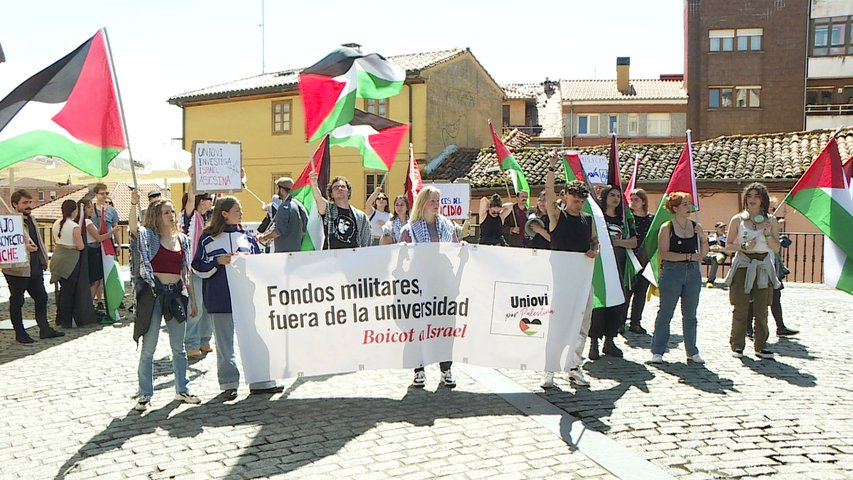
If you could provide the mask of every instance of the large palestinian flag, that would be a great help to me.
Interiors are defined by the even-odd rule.
[[[101,31],[57,62],[26,80],[0,102],[0,168],[40,155],[59,158],[89,175],[103,178],[108,172],[108,164],[126,146],[113,76],[104,31]]]
[[[664,205],[669,195],[675,192],[685,192],[691,195],[694,210],[699,210],[699,205],[692,156],[690,135],[679,158],[653,220],[645,239],[642,243],[647,255],[649,262],[643,270],[642,275],[648,279],[653,285],[657,286],[660,272],[661,261],[658,249],[658,235],[663,224],[672,219],[672,214]]]
[[[828,248],[825,248],[825,283],[853,295],[853,216],[853,194],[846,177],[835,136],[833,137],[786,197],[784,202],[801,213],[825,235]]]
[[[530,189],[522,168],[506,146],[497,135],[491,121],[489,120],[489,127],[498,160],[501,168],[505,171],[510,171],[514,189],[516,193],[523,191],[527,193],[527,205],[528,209],[530,205]]]
[[[603,308],[622,304],[625,300],[615,256],[610,239],[609,233],[603,212],[597,202],[589,196],[584,203],[583,211],[592,215],[595,222],[596,233],[600,243],[600,254],[595,260],[593,275],[594,308]],[[581,163],[580,158],[577,153],[571,153],[563,156],[563,165],[566,183],[576,179],[589,185]],[[594,190],[589,186],[590,192]]]
[[[357,148],[362,156],[364,169],[387,171],[390,169],[402,141],[408,131],[408,125],[395,122],[380,116],[356,109],[352,119],[348,124],[340,126],[330,133],[329,140],[332,145]]]
[[[118,310],[125,293],[124,284],[119,275],[119,266],[116,259],[117,255],[112,238],[108,238],[100,243],[104,276],[104,300],[105,310],[110,322],[114,322],[119,321]],[[107,231],[105,210],[103,208],[100,215],[101,223],[99,226],[99,232],[104,235]]]
[[[314,171],[318,172],[318,185],[322,192],[329,181],[330,164],[329,145],[329,140],[326,136],[318,146],[311,159],[293,185],[291,196],[302,204],[308,212],[309,216],[305,235],[301,247],[301,251],[322,250],[325,238],[325,234],[321,218],[317,210],[310,181],[310,174]]]
[[[612,134],[611,146],[609,160],[607,185],[618,187],[621,193],[620,198],[622,210],[622,239],[629,239],[631,235],[632,230],[636,230],[635,225],[635,219],[632,211],[630,207],[630,195],[626,201],[625,191],[622,186],[621,177],[621,171],[619,162],[618,141],[616,134]],[[624,274],[622,281],[628,290],[632,290],[635,277],[641,268],[640,263],[632,249],[626,249],[627,264],[625,265]],[[606,208],[606,199],[601,199],[602,208]]]
[[[315,64],[302,71],[299,78],[299,87],[304,108],[306,137],[308,141],[315,141],[340,126],[349,123],[353,117],[356,98],[382,99],[396,95],[401,90],[405,76],[405,71],[391,64],[383,56],[376,54],[363,55],[353,48],[340,47]]]

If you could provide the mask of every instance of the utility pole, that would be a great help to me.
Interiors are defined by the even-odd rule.
[[[266,73],[265,72],[265,0],[261,0],[261,4],[262,8],[261,13],[261,21],[260,26],[261,30],[262,64],[262,74]]]

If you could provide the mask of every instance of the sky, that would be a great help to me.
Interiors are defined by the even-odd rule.
[[[361,43],[363,52],[392,55],[467,47],[499,84],[541,82],[546,79],[614,79],[616,56],[631,56],[631,78],[658,78],[660,74],[683,73],[683,0],[615,0],[542,2],[491,0],[376,1],[348,2],[334,0],[301,2],[278,0],[80,0],[6,1],[0,12],[0,42],[7,61],[0,64],[0,97],[5,97],[16,86],[76,48],[103,27],[107,29],[131,144],[135,148],[164,144],[181,135],[181,109],[167,103],[169,96],[267,72],[310,66],[342,43]]]

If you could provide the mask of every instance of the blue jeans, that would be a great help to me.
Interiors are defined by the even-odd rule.
[[[197,315],[188,319],[185,343],[186,349],[199,349],[201,345],[209,345],[213,332],[213,325],[204,307],[202,291],[203,279],[193,274],[192,278],[195,301],[198,309]]]
[[[143,336],[138,371],[139,395],[153,396],[153,359],[158,340],[162,316],[162,308],[159,300],[155,300],[149,329]],[[184,341],[187,324],[173,319],[166,322],[171,350],[172,364],[175,380],[175,388],[177,393],[188,393],[189,381],[187,369],[188,362],[184,346]]]
[[[217,373],[219,385],[221,390],[237,389],[239,385],[240,375],[236,361],[236,355],[234,347],[234,325],[232,313],[209,313],[207,314],[214,326],[214,333],[216,340],[215,345],[215,349],[217,360]],[[277,383],[270,381],[259,382],[250,384],[250,389],[261,389],[275,387]]]
[[[699,353],[696,343],[697,331],[697,319],[696,314],[701,288],[701,279],[700,266],[698,262],[671,262],[663,261],[661,268],[659,281],[660,299],[660,304],[658,313],[656,317],[651,349],[652,353],[661,355],[665,353],[669,339],[670,325],[677,303],[680,297],[683,322],[683,336],[687,355],[691,356]]]

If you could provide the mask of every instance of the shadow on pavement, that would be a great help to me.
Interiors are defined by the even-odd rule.
[[[261,427],[248,446],[244,447],[235,464],[222,472],[220,478],[233,479],[257,478],[286,473],[334,454],[351,441],[380,424],[404,422],[416,426],[432,426],[437,419],[467,418],[479,416],[518,415],[518,410],[497,395],[454,391],[440,387],[437,391],[410,389],[402,399],[358,397],[341,398],[275,399],[262,395],[245,397],[235,402],[224,403],[219,396],[199,406],[183,407],[177,414],[172,413],[179,404],[174,401],[161,408],[152,410],[142,416],[132,410],[124,417],[115,419],[102,431],[93,437],[60,467],[55,478],[62,479],[68,474],[81,472],[80,461],[117,450],[134,437],[153,433],[157,430],[165,430],[171,438],[196,437],[206,428],[227,427]]]
[[[817,359],[810,354],[807,347],[799,342],[797,339],[788,337],[780,337],[773,347],[776,353],[783,356],[811,360]]]
[[[802,372],[796,368],[782,362],[777,359],[771,360],[757,360],[747,357],[743,357],[742,362],[755,372],[770,377],[783,380],[793,385],[804,387],[816,387],[816,379],[813,375]]]
[[[730,379],[721,377],[714,372],[708,369],[705,364],[687,363],[676,363],[666,362],[662,364],[649,364],[652,366],[665,373],[679,378],[679,383],[690,386],[702,391],[714,394],[724,395],[728,392],[739,392],[734,386],[734,382]]]

